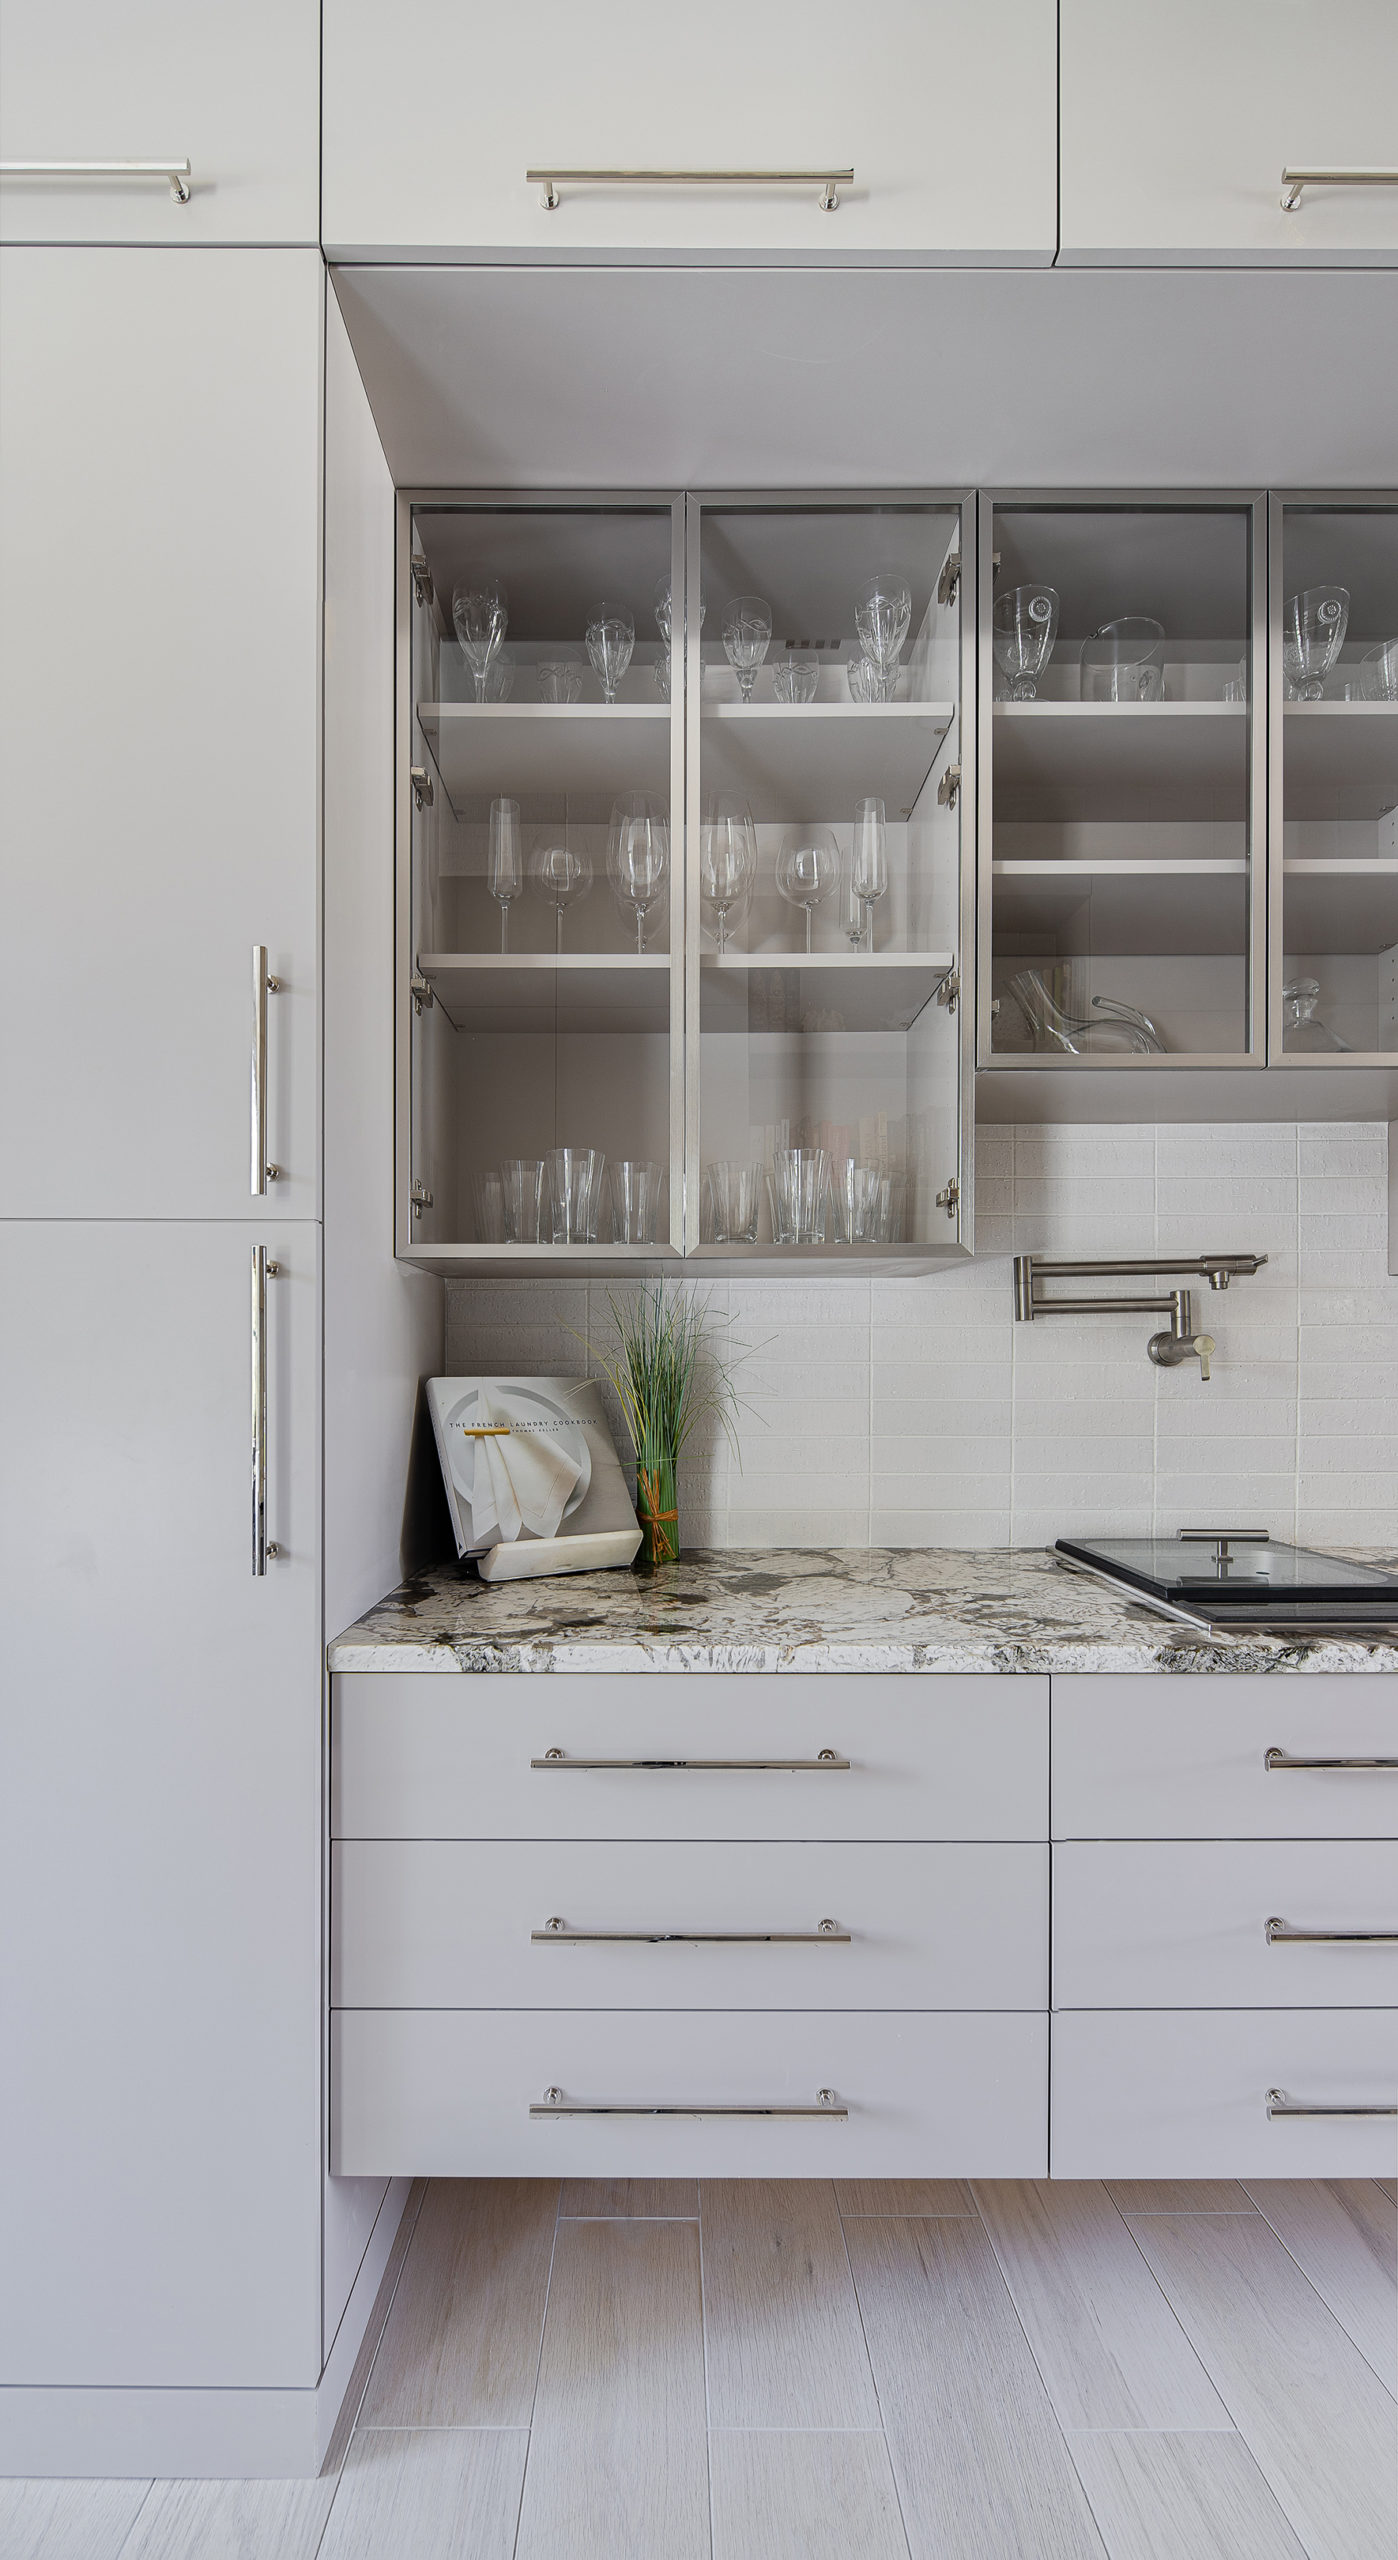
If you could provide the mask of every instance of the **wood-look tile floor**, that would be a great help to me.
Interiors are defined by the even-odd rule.
[[[312,2482],[0,2482],[2,2560],[997,2560],[1393,2560],[1398,2548],[1398,2205],[1383,2182],[1032,2183],[588,2181],[442,2182],[415,2191],[379,2306],[376,2352],[324,2479]]]

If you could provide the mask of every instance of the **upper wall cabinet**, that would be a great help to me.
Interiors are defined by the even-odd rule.
[[[1186,0],[1061,0],[1061,263],[1384,265],[1398,263],[1398,12],[1385,0]]]
[[[459,0],[325,0],[324,241],[331,256],[767,261],[831,264],[1048,263],[1055,245],[1055,16],[1046,0],[1005,0],[992,12],[972,0],[812,0],[797,14],[740,0],[714,0],[699,14],[642,0],[536,0],[528,9],[462,7]]]
[[[316,0],[239,0],[238,7],[183,7],[175,0],[68,0],[6,0],[0,43],[0,238],[7,242],[146,243],[313,243],[318,237],[320,11]]]

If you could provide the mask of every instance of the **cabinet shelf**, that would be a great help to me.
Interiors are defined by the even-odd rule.
[[[1283,719],[1285,809],[1289,819],[1323,818],[1374,819],[1398,805],[1398,704],[1323,702],[1285,705]]]
[[[1374,955],[1398,946],[1398,859],[1337,861],[1301,858],[1284,860],[1283,942],[1287,953]]]
[[[701,1031],[718,1034],[904,1032],[911,1027],[955,966],[952,954],[879,952],[852,956],[836,953],[785,956],[771,953],[703,955],[700,968]]]
[[[876,794],[884,799],[890,821],[908,818],[931,772],[955,713],[951,703],[816,704],[734,703],[705,706],[702,715],[705,790],[741,793],[758,823],[847,817],[860,797]]]
[[[996,816],[1004,820],[1045,822],[1245,816],[1247,779],[1247,705],[1228,702],[1128,704],[1036,701],[995,703],[993,717]]]
[[[417,962],[454,1029],[476,1032],[664,1032],[669,1024],[671,960],[666,952],[615,955],[426,953]]]
[[[670,776],[672,710],[666,703],[574,704],[477,704],[424,702],[418,706],[418,723],[429,744],[453,811],[458,817],[485,816],[492,797],[509,795],[527,803],[564,794],[599,797],[632,788],[667,794]]]
[[[1090,942],[1096,951],[1165,952],[1175,955],[1240,952],[1246,946],[1248,866],[1244,858],[1092,862],[996,860],[992,865],[995,933],[1052,935],[1079,918],[1090,899]]]

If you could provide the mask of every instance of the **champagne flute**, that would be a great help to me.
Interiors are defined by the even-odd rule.
[[[737,676],[742,702],[751,703],[756,672],[765,658],[771,637],[772,621],[771,609],[764,599],[753,596],[733,598],[725,607],[723,619],[723,639],[726,655]]]
[[[623,607],[602,601],[592,611],[586,633],[586,644],[591,664],[602,688],[604,703],[615,704],[617,690],[629,667],[635,643],[634,620]]]
[[[535,883],[556,910],[556,953],[563,953],[563,913],[569,904],[586,896],[591,888],[593,879],[592,862],[586,851],[575,849],[567,841],[547,845],[536,850],[531,866]]]
[[[608,869],[614,892],[623,909],[630,907],[635,915],[638,957],[643,955],[646,912],[664,887],[669,867],[669,826],[654,800],[641,791],[626,794],[614,804],[609,838]]]
[[[880,695],[885,701],[892,698],[901,652],[907,637],[911,615],[911,589],[906,579],[896,570],[885,570],[865,581],[856,594],[856,629],[867,661],[875,668],[880,681]]]
[[[475,574],[457,583],[452,594],[452,615],[456,635],[474,677],[476,703],[485,702],[487,677],[503,643],[508,621],[508,602],[505,588],[498,579],[482,574]]]
[[[805,909],[805,948],[808,955],[812,949],[812,927],[814,907],[824,900],[837,883],[841,866],[838,849],[831,829],[818,826],[784,848],[777,859],[776,880],[779,892],[788,903]]]
[[[508,951],[508,908],[523,886],[522,830],[519,802],[503,796],[492,801],[490,811],[488,879],[489,892],[501,906],[501,952]]]
[[[756,841],[754,823],[747,803],[736,799],[721,798],[701,829],[700,872],[702,897],[716,912],[719,956],[725,955],[728,911],[744,897],[754,878],[756,869]]]
[[[856,804],[851,854],[850,887],[863,913],[863,948],[873,949],[873,908],[886,894],[889,887],[885,804],[881,798],[867,797]]]

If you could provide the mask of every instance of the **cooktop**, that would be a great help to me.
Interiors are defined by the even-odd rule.
[[[1136,1595],[1162,1613],[1207,1626],[1275,1631],[1382,1632],[1398,1627],[1398,1574],[1275,1541],[1263,1530],[1184,1530],[1172,1537],[1059,1539],[1055,1551],[1077,1568]]]

